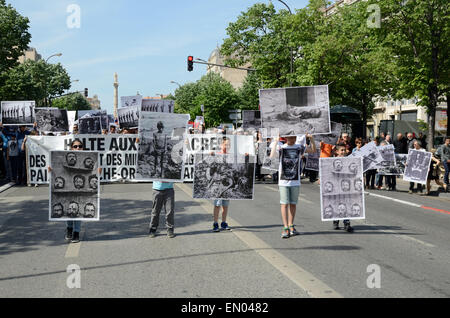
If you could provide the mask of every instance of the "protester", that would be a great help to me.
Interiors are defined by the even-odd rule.
[[[450,165],[450,136],[449,136],[445,138],[445,143],[438,149],[437,154],[440,158],[445,170],[444,179],[444,183],[445,183],[448,189],[450,185],[449,181]]]
[[[339,144],[336,146],[335,157],[345,157],[346,155],[346,145],[344,144]],[[343,221],[344,225],[344,230],[348,232],[349,233],[353,233],[354,231],[353,227],[351,227],[351,225],[350,220],[345,220]],[[339,230],[340,229],[339,225],[339,221],[333,221],[334,228],[335,230]]]
[[[20,184],[19,181],[18,171],[19,167],[19,149],[18,142],[15,135],[14,134],[8,142],[7,149],[7,159],[9,162],[11,166],[11,182],[17,183],[16,184],[16,185]]]
[[[348,134],[349,133],[343,133],[340,140],[339,139],[338,144],[342,144],[345,145],[346,151],[346,155],[348,155],[352,153],[353,148],[351,144],[350,138]]]
[[[8,143],[11,138],[12,135],[7,128],[3,127],[2,123],[0,121],[0,135],[1,139],[0,142],[2,142],[3,154],[3,161],[6,180],[7,182],[11,182],[12,180],[12,171],[10,162],[7,157],[7,155]]]
[[[166,221],[167,235],[170,239],[175,237],[174,230],[174,223],[175,201],[175,194],[174,190],[173,183],[167,182],[153,181],[153,204],[151,214],[151,219],[150,223],[149,236],[152,238],[156,237],[159,221],[160,213],[163,206],[166,212]]]
[[[407,150],[412,149],[414,149],[414,141],[415,143],[414,135],[412,133],[408,133],[407,136],[407,141],[406,139],[407,146]]]
[[[300,188],[301,156],[306,152],[313,155],[316,151],[316,147],[314,139],[312,135],[307,134],[307,147],[301,144],[296,143],[298,137],[286,137],[287,144],[283,144],[279,142],[280,138],[278,137],[272,148],[271,158],[275,157],[276,151],[278,151],[280,159],[279,174],[279,185],[281,210],[281,214],[284,227],[281,236],[284,239],[300,234],[296,231],[294,223]],[[285,169],[285,165],[293,166],[298,170],[288,173],[292,169]],[[288,158],[283,155],[285,151],[290,153]]]
[[[65,238],[67,241],[71,240],[71,243],[78,243],[80,242],[81,222],[82,221],[67,221],[66,224],[67,226]],[[73,140],[70,146],[70,150],[73,151],[83,151],[84,148],[83,143],[79,138]],[[47,171],[51,172],[52,168],[49,166]],[[99,173],[101,170],[101,168],[99,168]]]
[[[422,145],[420,141],[418,140],[414,140],[413,145],[414,146],[414,150],[421,151],[425,151],[422,147]],[[410,182],[409,193],[410,194],[412,194],[414,190],[415,184],[414,182]],[[417,191],[421,193],[423,193],[423,185],[419,183],[417,185]]]
[[[230,231],[231,229],[226,221],[227,221],[227,218],[230,201],[228,200],[214,200],[213,206],[214,204],[213,217],[214,220],[213,225],[213,232],[220,232],[220,230],[226,231]],[[230,140],[228,137],[224,137],[221,141],[220,150],[217,154],[225,155],[228,154],[230,147]],[[220,208],[222,208],[222,222],[219,230],[219,223],[218,225],[219,218]],[[221,182],[220,178],[217,182]],[[215,153],[210,153],[213,155]]]
[[[431,150],[432,154],[430,165],[430,169],[427,178],[427,186],[426,195],[430,195],[431,185],[431,181],[434,180],[436,184],[444,188],[445,192],[447,192],[447,186],[446,184],[441,182],[440,179],[437,169],[440,163],[440,160],[435,157],[436,150],[435,149]]]
[[[110,125],[110,129],[109,133],[112,134],[116,134],[116,126],[112,124]]]
[[[375,184],[377,180],[377,169],[371,169],[367,171],[366,172],[366,189],[370,189],[369,188],[373,190],[375,189]],[[373,141],[378,148],[380,141],[380,137],[376,137]]]

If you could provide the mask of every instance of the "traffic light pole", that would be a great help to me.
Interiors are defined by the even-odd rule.
[[[216,64],[210,63],[205,62],[193,61],[193,63],[206,65],[211,66],[225,67],[226,68],[236,69],[248,71],[256,71],[256,69],[246,68],[233,67],[225,65]]]

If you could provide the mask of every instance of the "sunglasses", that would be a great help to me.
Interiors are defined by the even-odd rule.
[[[83,146],[81,145],[75,145],[71,148],[78,149],[83,149]]]

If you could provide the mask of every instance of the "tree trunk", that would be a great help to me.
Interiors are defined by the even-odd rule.
[[[450,124],[449,126],[450,120],[449,121],[450,117],[450,94],[448,94],[446,95],[447,105],[447,129],[446,136],[449,137],[450,137]]]

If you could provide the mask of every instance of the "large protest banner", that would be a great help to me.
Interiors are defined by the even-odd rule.
[[[57,150],[69,150],[71,141],[78,137],[82,142],[86,151],[98,151],[102,170],[100,182],[111,182],[123,180],[130,181],[134,181],[136,177],[136,169],[138,148],[136,142],[137,135],[85,135],[75,136],[71,135],[55,137],[47,136],[29,137],[26,144],[27,148],[29,180],[30,184],[48,184],[48,174],[47,169],[49,164],[50,152]]]
[[[61,136],[28,136],[26,142],[27,155],[28,183],[33,184],[48,184],[48,167],[50,164],[50,151],[64,150],[64,141],[65,137]]]
[[[199,153],[208,154],[212,152],[219,152],[222,141],[225,136],[220,134],[219,135],[213,134],[196,134],[192,135],[187,135],[184,159],[184,168],[183,176],[185,182],[193,182],[194,178],[195,154]],[[253,144],[253,136],[237,135],[227,135],[230,141],[230,154],[243,155],[248,154],[251,156],[255,156],[255,148]]]

